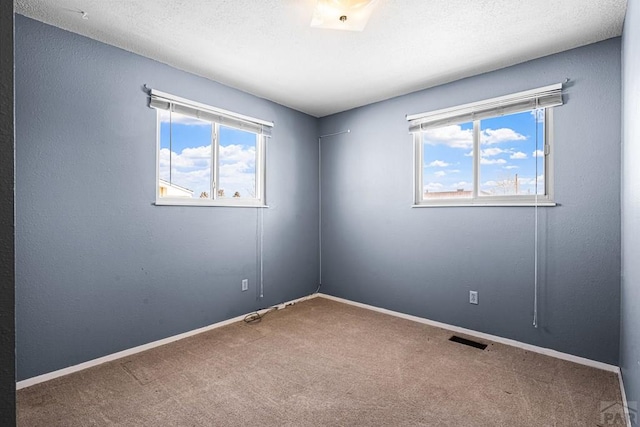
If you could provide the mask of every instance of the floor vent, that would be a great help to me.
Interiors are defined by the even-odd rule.
[[[457,336],[454,335],[448,340],[458,343],[476,348],[483,350],[487,347],[487,345],[474,341]]]

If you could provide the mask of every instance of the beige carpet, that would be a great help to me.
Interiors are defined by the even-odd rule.
[[[442,425],[459,426],[601,426],[601,402],[621,401],[618,380],[614,374],[495,343],[482,350],[448,341],[451,332],[321,298],[315,298],[269,314],[258,324],[237,323],[61,378],[20,390],[18,394],[18,424],[22,426],[84,426],[107,425],[147,426],[313,426],[317,425],[408,426]]]

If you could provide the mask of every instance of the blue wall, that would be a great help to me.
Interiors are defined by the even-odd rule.
[[[620,58],[620,38],[606,41],[323,118],[319,123],[322,134],[348,129],[352,132],[322,141],[323,291],[333,295],[545,347],[612,364],[618,364],[620,297]],[[570,80],[564,106],[555,109],[555,199],[561,206],[540,209],[540,328],[532,327],[533,283],[534,209],[525,207],[412,208],[412,141],[404,115],[453,106]],[[469,289],[479,291],[480,305],[468,304]]]
[[[16,15],[16,296],[18,379],[24,379],[226,319],[262,307],[311,293],[316,288],[318,268],[317,135],[351,129],[351,133],[323,139],[323,292],[613,364],[618,364],[620,313],[620,86],[620,39],[614,39],[345,112],[320,120],[146,58]],[[533,328],[533,209],[528,207],[412,208],[412,144],[404,114],[417,113],[503,95],[562,81],[569,76],[565,105],[555,111],[555,197],[560,206],[540,209],[540,328]],[[155,112],[147,107],[143,85],[276,123],[268,152],[268,207],[265,211],[265,299],[257,301],[256,232],[258,210],[249,208],[153,207],[155,191]],[[468,305],[468,290],[480,293],[480,305]],[[251,292],[240,293],[240,279],[250,278]]]
[[[640,402],[640,278],[640,197],[640,64],[640,6],[637,1],[628,1],[623,37],[623,155],[622,193],[622,271],[620,363],[628,401]]]
[[[16,296],[18,376],[21,380],[203,326],[262,307],[310,294],[318,286],[317,119],[128,52],[16,15],[16,257]],[[269,209],[264,209],[264,299],[257,302],[256,231],[258,208],[153,207],[155,193],[156,112],[147,107],[147,95],[140,89],[144,85],[229,110],[275,122],[273,138],[269,141],[267,179]],[[239,292],[242,278],[250,278],[250,292]]]
[[[14,84],[13,57],[13,2],[0,2],[0,72],[0,425],[15,425],[15,356],[14,289],[15,285],[14,210],[14,98],[13,90]]]

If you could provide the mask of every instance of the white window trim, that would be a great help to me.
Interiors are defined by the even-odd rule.
[[[473,122],[474,142],[473,151],[478,154],[474,155],[473,174],[473,185],[472,198],[454,198],[433,200],[423,199],[423,152],[424,146],[421,132],[412,133],[414,148],[413,152],[414,158],[414,178],[413,197],[414,201],[413,208],[439,207],[466,207],[473,206],[496,207],[545,206],[556,206],[553,195],[554,182],[553,163],[554,152],[553,133],[553,108],[545,108],[544,145],[545,195],[531,195],[479,196],[479,171],[481,158],[479,148],[480,119]]]
[[[212,190],[212,198],[207,199],[170,197],[160,197],[160,174],[159,159],[161,147],[161,135],[160,110],[156,108],[156,157],[155,161],[156,177],[155,182],[156,194],[154,206],[185,206],[218,207],[243,207],[268,208],[266,201],[266,140],[269,136],[262,134],[256,134],[256,190],[259,196],[255,198],[236,198],[230,197],[218,198],[217,191],[217,186],[219,182],[219,167],[217,166],[219,145],[218,139],[220,126],[234,127],[216,122],[210,122],[212,126],[212,172],[215,172],[214,183]],[[273,122],[258,119],[224,110],[152,89],[151,95],[160,97],[182,105],[223,114],[227,116],[270,127],[274,126]]]

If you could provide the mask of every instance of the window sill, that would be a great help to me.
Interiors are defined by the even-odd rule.
[[[246,208],[268,208],[269,206],[264,204],[260,201],[206,201],[166,199],[157,199],[153,205],[158,206],[183,206],[206,207],[223,207]]]
[[[442,201],[431,203],[416,204],[412,205],[412,208],[421,208],[444,207],[536,207],[534,206],[543,207],[553,207],[558,205],[554,202],[545,200],[537,203],[533,201],[520,202],[512,201],[506,201],[502,202],[498,201],[452,201],[448,202]]]

